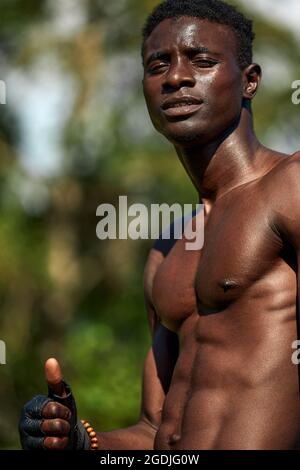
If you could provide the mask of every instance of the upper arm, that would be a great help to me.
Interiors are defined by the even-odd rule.
[[[283,241],[287,241],[294,249],[299,257],[300,249],[300,175],[300,152],[298,152],[288,159],[286,167],[277,176],[275,183],[277,191],[276,192],[272,202],[275,216],[274,216],[276,228],[280,234]]]
[[[178,338],[176,334],[169,330],[161,324],[156,314],[152,299],[152,289],[153,281],[157,268],[163,260],[163,255],[156,250],[152,249],[150,253],[146,264],[144,276],[144,286],[145,300],[149,324],[152,337],[152,345],[147,355],[144,366],[143,375],[142,403],[141,418],[147,421],[155,427],[159,426],[161,419],[161,415],[166,395],[168,391],[177,359],[178,355]]]

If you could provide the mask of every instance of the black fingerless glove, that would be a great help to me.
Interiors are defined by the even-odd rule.
[[[89,437],[83,425],[77,418],[77,412],[75,400],[68,384],[64,383],[66,395],[65,397],[61,397],[53,393],[51,389],[49,389],[48,397],[41,395],[36,396],[23,407],[20,420],[19,427],[20,438],[22,449],[27,450],[32,450],[45,449],[43,445],[45,434],[42,430],[41,427],[43,419],[42,412],[47,403],[54,401],[59,403],[69,408],[71,412],[70,431],[69,436],[69,443],[66,450],[90,450],[90,442]]]
[[[81,421],[77,419],[77,412],[76,403],[70,387],[67,383],[63,382],[66,395],[65,397],[61,397],[53,393],[49,387],[48,390],[48,396],[51,400],[59,403],[65,406],[70,409],[71,413],[70,429],[69,440],[69,444],[67,450],[90,450],[90,440],[88,435]]]

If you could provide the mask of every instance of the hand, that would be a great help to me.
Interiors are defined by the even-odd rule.
[[[61,370],[58,361],[52,358],[46,361],[45,366],[45,374],[48,387],[48,396],[38,395],[25,405],[22,412],[19,428],[22,448],[27,449],[64,450],[68,449],[83,450],[88,450],[90,446],[89,438],[81,422],[77,422],[77,417],[76,404],[70,388],[63,380]]]

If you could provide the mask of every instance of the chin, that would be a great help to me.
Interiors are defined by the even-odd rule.
[[[185,128],[185,129],[181,128],[165,129],[162,133],[172,144],[177,145],[182,145],[186,146],[203,144],[207,141],[208,133],[203,130],[189,128],[189,129]]]
[[[157,131],[159,132],[173,144],[199,144],[206,141],[207,136],[211,133],[211,129],[206,119],[200,119],[194,116],[183,119],[179,119],[176,121],[160,122],[160,125],[156,127]]]
[[[169,122],[161,128],[157,130],[168,140],[174,145],[186,147],[201,146],[209,144],[215,141],[221,140],[229,134],[234,131],[239,121],[239,119],[225,123],[214,123],[207,119],[195,122],[191,119],[183,120],[175,122]]]

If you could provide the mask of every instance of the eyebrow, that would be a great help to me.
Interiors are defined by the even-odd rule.
[[[168,56],[170,55],[170,53],[165,51],[159,51],[152,53],[146,61],[145,64],[146,66],[151,62],[155,60],[164,59]],[[208,53],[212,53],[207,47],[201,46],[197,46],[199,47],[189,47],[185,48],[186,52],[195,54]]]
[[[157,51],[157,52],[152,53],[145,62],[146,67],[150,62],[151,62],[155,60],[163,59],[169,55],[169,53],[161,51]]]

